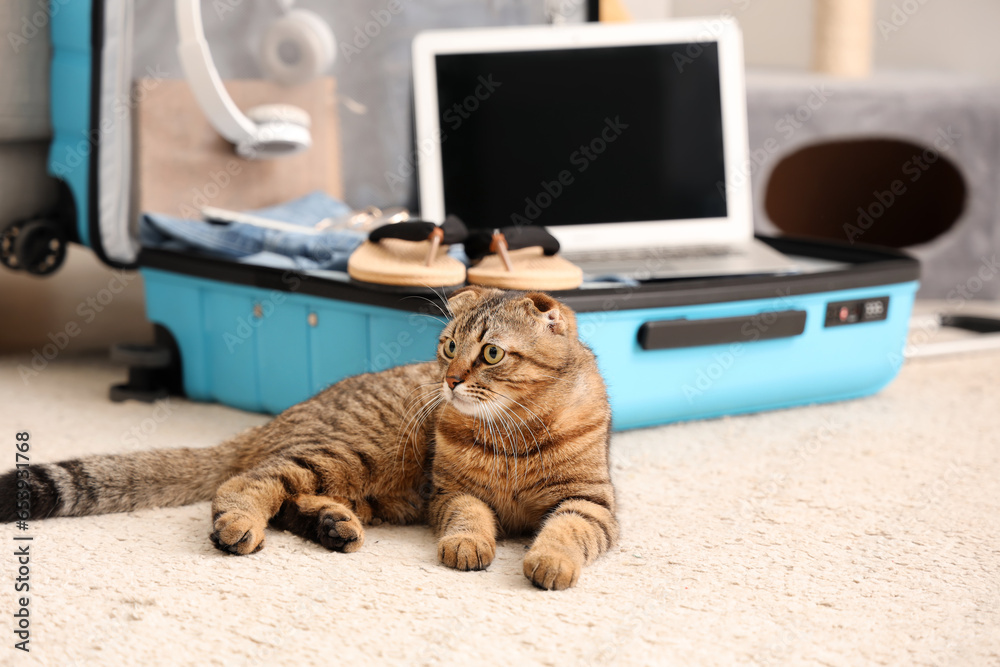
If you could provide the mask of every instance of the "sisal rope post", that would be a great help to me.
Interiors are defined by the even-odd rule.
[[[874,18],[874,0],[815,0],[815,28],[813,58],[813,69],[818,72],[835,76],[858,78],[870,76],[872,65]]]

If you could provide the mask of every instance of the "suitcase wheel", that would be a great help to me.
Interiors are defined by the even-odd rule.
[[[122,402],[128,400],[135,400],[149,403],[166,398],[170,393],[170,375],[174,369],[174,354],[169,347],[161,345],[118,344],[112,347],[110,356],[113,363],[129,367],[128,383],[113,385],[109,392],[110,399],[115,402]]]
[[[0,263],[14,270],[24,270],[35,275],[47,275],[58,269],[62,264],[66,255],[67,236],[62,227],[53,220],[39,218],[31,220],[15,222],[5,228],[0,235]]]
[[[169,393],[165,388],[160,388],[149,390],[143,390],[137,389],[129,384],[120,384],[111,386],[109,393],[110,400],[114,402],[123,402],[129,400],[134,400],[147,403],[151,403],[168,397]]]
[[[17,239],[23,227],[24,221],[11,223],[0,232],[0,263],[12,270],[20,270],[20,263],[15,254],[14,248]]]

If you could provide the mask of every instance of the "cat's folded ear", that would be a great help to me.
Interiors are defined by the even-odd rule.
[[[453,316],[455,316],[474,307],[486,298],[500,293],[500,290],[472,285],[458,288],[448,296],[448,306]]]
[[[548,295],[540,292],[528,292],[522,302],[529,315],[540,322],[550,331],[558,335],[564,335],[575,337],[577,333],[577,328],[575,314],[570,308]]]

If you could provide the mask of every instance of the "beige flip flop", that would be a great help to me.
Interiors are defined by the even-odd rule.
[[[466,252],[473,261],[478,260],[467,272],[468,283],[509,289],[530,290],[566,290],[578,288],[583,281],[583,270],[557,255],[560,243],[543,227],[508,227],[491,233],[481,232],[471,234],[465,243]]]
[[[463,263],[447,255],[448,245],[464,240],[468,233],[464,225],[457,217],[449,216],[441,226],[429,222],[415,221],[385,225],[372,231],[368,240],[354,251],[348,261],[348,274],[356,281],[378,285],[408,287],[445,288],[463,285],[466,277],[466,268]]]

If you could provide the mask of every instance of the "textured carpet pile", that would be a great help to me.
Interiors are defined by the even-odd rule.
[[[287,533],[270,532],[264,551],[249,557],[229,557],[210,547],[208,504],[97,517],[35,521],[24,534],[12,525],[1,526],[0,607],[1,664],[493,664],[604,665],[663,664],[985,665],[1000,663],[1000,353],[908,362],[895,382],[874,398],[615,434],[613,442],[613,471],[624,534],[620,546],[585,571],[577,588],[559,594],[534,590],[520,572],[527,540],[504,540],[490,569],[478,573],[454,572],[436,563],[434,538],[425,527],[371,527],[360,553],[334,554]],[[99,359],[59,359],[25,384],[16,372],[20,359],[0,359],[0,471],[14,466],[14,431],[30,428],[32,463],[144,447],[207,446],[266,418],[219,406],[175,400],[161,406],[109,403],[105,392],[122,374]],[[13,649],[15,534],[31,535],[31,654]]]

